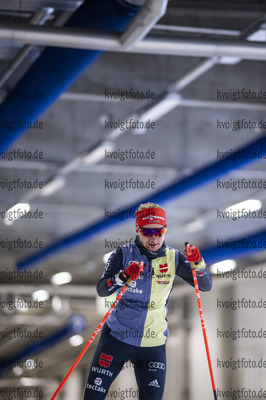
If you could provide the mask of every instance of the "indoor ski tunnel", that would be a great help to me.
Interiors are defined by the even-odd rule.
[[[0,359],[1,363],[0,399],[82,400],[119,399],[162,400],[261,399],[265,397],[266,333],[264,283],[266,276],[266,195],[265,46],[265,5],[259,1],[249,2],[158,0],[0,0],[0,167],[0,215],[1,229],[0,246],[1,308]],[[106,314],[120,292],[120,298],[113,311]]]

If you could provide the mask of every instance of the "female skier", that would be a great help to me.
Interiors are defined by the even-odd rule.
[[[154,203],[146,203],[140,205],[135,213],[136,220],[135,227],[137,235],[134,243],[130,243],[117,248],[109,258],[102,276],[97,286],[98,295],[102,297],[108,296],[122,288],[127,281],[131,279],[129,287],[107,321],[104,327],[92,361],[85,390],[84,400],[102,400],[106,398],[110,386],[127,361],[131,361],[134,367],[140,400],[161,400],[163,395],[166,375],[166,340],[168,335],[167,318],[167,309],[168,299],[173,286],[175,277],[178,276],[194,287],[191,268],[195,268],[197,274],[199,289],[203,291],[210,291],[212,284],[211,276],[197,247],[192,245],[192,253],[185,255],[178,250],[165,245],[165,235],[167,227],[165,209]],[[145,266],[142,272],[141,261]]]

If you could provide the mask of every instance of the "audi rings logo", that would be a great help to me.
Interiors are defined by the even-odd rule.
[[[153,368],[158,369],[165,370],[165,365],[164,363],[156,362],[149,362],[148,366],[150,367],[148,368]]]

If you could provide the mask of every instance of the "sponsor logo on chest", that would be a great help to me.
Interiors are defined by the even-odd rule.
[[[168,272],[168,265],[167,263],[165,264],[159,264],[159,273],[157,270],[155,275],[157,279],[166,278],[171,278],[171,273]]]

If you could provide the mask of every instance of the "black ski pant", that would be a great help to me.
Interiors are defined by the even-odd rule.
[[[156,400],[161,400],[163,395],[165,383],[166,371],[166,358],[165,345],[153,347],[137,347],[123,342],[113,337],[110,333],[110,329],[106,324],[104,327],[92,361],[86,385],[84,396],[84,400],[123,399]],[[137,391],[129,387],[125,390],[108,391],[110,386],[123,368],[125,364],[130,361],[133,365],[136,379],[138,387]]]

